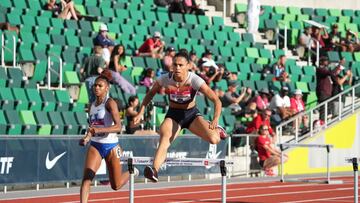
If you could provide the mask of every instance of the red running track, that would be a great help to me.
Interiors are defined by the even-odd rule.
[[[353,180],[348,176],[347,178],[340,178],[345,182],[342,184],[333,184],[333,185],[314,183],[291,183],[269,182],[239,183],[232,183],[227,185],[227,202],[264,202],[268,203],[273,202],[290,202],[294,203],[301,202],[320,202],[324,203],[335,202],[353,202]],[[195,186],[191,185],[185,186],[150,189],[135,190],[135,202],[157,202],[155,203],[168,202],[186,203],[191,202],[221,202],[221,185],[201,185]],[[0,203],[10,202],[34,203],[63,202],[79,202],[79,194],[62,194],[64,195],[37,197],[23,199],[3,200]],[[129,202],[128,191],[119,191],[117,192],[108,192],[94,193],[90,195],[89,202]]]

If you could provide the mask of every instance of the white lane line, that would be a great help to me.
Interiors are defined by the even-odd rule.
[[[339,199],[353,198],[353,196],[341,196],[343,197],[324,198],[315,199],[307,200],[292,201],[286,202],[282,202],[285,203],[300,203],[307,202],[322,201],[335,201]],[[354,201],[349,201],[351,200],[347,201],[341,200],[341,202],[352,202]]]
[[[313,193],[322,192],[334,191],[345,190],[353,190],[353,188],[349,187],[350,188],[345,188],[327,189],[320,190],[302,191],[291,192],[273,193],[269,193],[254,195],[236,196],[227,197],[227,200],[232,199],[238,199],[255,197],[274,196],[282,195],[295,194]],[[196,200],[197,201],[201,202],[204,201],[210,201],[221,200],[221,198],[210,198],[212,199],[208,199]],[[185,203],[192,202],[195,200],[193,200],[188,201],[176,201],[176,203]],[[303,201],[298,201],[301,202]],[[174,201],[173,203],[175,203]]]

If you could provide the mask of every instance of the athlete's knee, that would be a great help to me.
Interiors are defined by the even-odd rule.
[[[116,191],[122,188],[122,186],[123,185],[119,184],[113,183],[115,184],[111,184],[111,188]]]
[[[85,181],[89,180],[91,182],[94,178],[96,173],[92,170],[88,168],[87,167],[84,171],[83,181]]]
[[[220,141],[220,137],[218,135],[214,135],[209,138],[209,143],[212,144],[218,144]]]

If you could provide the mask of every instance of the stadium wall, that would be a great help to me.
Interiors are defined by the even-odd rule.
[[[330,172],[337,172],[352,171],[352,165],[345,162],[345,158],[354,157],[360,157],[360,112],[358,112],[350,116],[342,120],[342,121],[319,133],[315,136],[307,139],[304,143],[319,144],[330,144],[335,146],[330,151]],[[317,149],[319,148],[292,148],[286,152],[289,156],[288,162],[284,164],[284,174],[292,175],[297,174],[301,174],[326,173],[326,148]]]

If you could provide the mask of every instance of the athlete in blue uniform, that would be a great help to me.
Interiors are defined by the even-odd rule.
[[[163,122],[160,127],[160,142],[154,158],[154,162],[152,167],[148,166],[144,169],[144,176],[154,182],[158,182],[158,170],[166,158],[167,151],[170,146],[172,141],[175,140],[182,128],[188,128],[191,132],[212,144],[217,144],[221,139],[226,139],[226,133],[223,128],[218,125],[218,121],[221,113],[221,103],[219,99],[213,91],[209,87],[202,78],[198,76],[193,72],[189,72],[190,66],[188,55],[180,52],[174,56],[173,72],[161,75],[156,81],[151,89],[146,95],[141,105],[138,115],[134,117],[134,123],[139,122],[144,112],[145,108],[152,99],[155,94],[163,87],[168,95],[170,103],[168,111]],[[198,109],[196,108],[195,97],[198,91],[202,93],[214,103],[214,113],[213,120],[209,122],[202,117]]]
[[[90,124],[85,137],[80,140],[80,145],[86,145],[90,140],[90,145],[87,152],[84,169],[84,173],[80,193],[80,198],[81,202],[87,202],[90,190],[90,185],[96,173],[100,166],[102,159],[105,159],[109,173],[109,177],[112,189],[117,190],[121,188],[125,184],[126,184],[129,178],[129,172],[123,173],[120,161],[121,148],[118,144],[118,139],[116,133],[120,132],[121,126],[118,108],[116,102],[108,96],[109,88],[109,82],[111,79],[111,73],[105,70],[95,81],[93,88],[96,98],[96,99],[91,105],[89,113],[89,118]],[[139,175],[137,169],[135,169],[135,175]]]

